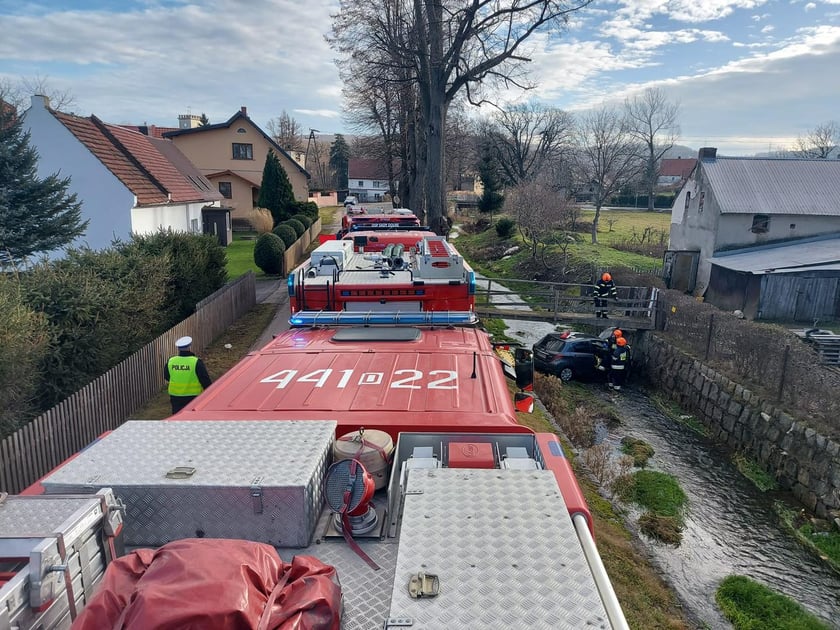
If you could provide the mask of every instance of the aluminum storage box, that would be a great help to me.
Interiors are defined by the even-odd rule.
[[[126,505],[124,540],[127,546],[159,546],[173,540],[196,537],[245,539],[285,547],[305,547],[310,543],[323,501],[322,486],[335,437],[336,422],[332,421],[129,421],[88,448],[42,481],[47,493],[91,492],[109,486]]]

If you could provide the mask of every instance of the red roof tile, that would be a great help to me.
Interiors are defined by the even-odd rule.
[[[350,158],[348,166],[348,171],[349,179],[359,180],[357,179],[383,180],[387,181],[388,177],[386,165],[381,161],[376,159],[362,158]]]
[[[81,142],[135,195],[139,206],[172,203],[205,202],[221,199],[220,195],[175,146],[160,146],[171,141],[152,138],[122,126],[105,124],[94,116],[84,118],[51,110],[53,115]]]
[[[696,165],[697,158],[689,158],[681,159],[662,159],[660,164],[659,175],[663,177],[679,177],[682,179],[687,179]]]

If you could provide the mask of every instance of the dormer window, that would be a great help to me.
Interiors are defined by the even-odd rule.
[[[755,214],[753,218],[751,230],[754,233],[767,233],[769,230],[769,223],[770,219],[769,215],[763,214]]]

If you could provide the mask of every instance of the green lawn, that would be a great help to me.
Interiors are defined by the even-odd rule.
[[[254,262],[253,253],[256,237],[256,233],[235,233],[233,242],[229,244],[226,251],[227,255],[227,262],[228,278],[233,279],[237,278],[251,269],[258,278],[265,277],[264,272],[258,268]]]

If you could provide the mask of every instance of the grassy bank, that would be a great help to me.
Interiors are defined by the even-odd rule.
[[[655,271],[661,266],[661,253],[667,244],[670,225],[670,213],[617,210],[603,210],[599,221],[598,244],[592,244],[589,227],[594,216],[594,210],[584,208],[581,212],[575,231],[571,233],[575,240],[566,247],[567,266],[573,268],[596,266],[614,269],[624,268],[642,271]],[[550,275],[564,255],[559,244],[551,244],[534,259],[519,231],[507,239],[499,239],[494,228],[478,231],[474,226],[490,222],[490,217],[476,212],[459,214],[457,221],[461,222],[457,244],[459,251],[466,256],[474,267],[486,275],[528,279],[535,274]],[[518,246],[520,251],[504,256],[504,252]],[[503,215],[493,215],[494,223]]]
[[[746,577],[733,575],[724,579],[716,594],[716,600],[727,618],[731,621],[735,630],[829,630],[830,626],[822,622],[788,597],[781,595],[762,585]]]

